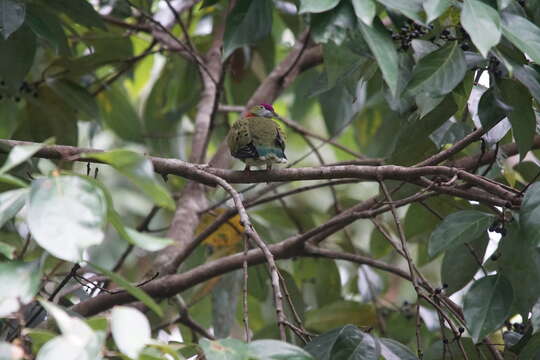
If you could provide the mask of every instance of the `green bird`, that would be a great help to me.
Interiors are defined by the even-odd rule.
[[[271,105],[265,104],[261,104],[253,107],[249,110],[247,114],[233,124],[228,134],[227,142],[232,156],[238,158],[246,164],[245,171],[250,171],[250,166],[261,166],[266,164],[266,169],[270,170],[273,163],[286,163],[287,159],[284,152],[286,135],[281,128],[272,118],[278,117]]]

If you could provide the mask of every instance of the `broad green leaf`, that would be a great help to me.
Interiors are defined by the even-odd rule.
[[[294,279],[300,283],[300,287],[304,291],[308,288],[315,293],[316,303],[313,307],[321,307],[333,303],[341,298],[340,295],[341,283],[339,271],[337,265],[333,260],[319,259],[312,259],[304,258],[294,262]]]
[[[540,28],[536,25],[525,18],[509,13],[503,13],[502,20],[502,28],[504,36],[508,39],[520,50],[529,56],[535,62],[540,64]]]
[[[531,94],[536,101],[540,103],[540,76],[538,72],[532,67],[528,65],[518,66],[514,67],[514,77],[524,85],[528,88]]]
[[[87,360],[93,360],[101,357],[102,348],[105,340],[105,332],[94,332],[83,320],[69,315],[60,307],[52,303],[45,301],[40,301],[42,305],[50,316],[54,318],[63,335],[54,338],[42,346],[37,356],[36,360],[50,360],[64,358],[68,353],[70,359]]]
[[[523,159],[532,146],[536,129],[536,117],[532,107],[532,100],[525,86],[516,81],[508,79],[503,79],[499,84],[503,102],[508,105],[511,109],[506,112],[512,126],[512,132],[517,144],[521,160]]]
[[[538,247],[538,238],[532,237],[522,229],[514,221],[506,225],[507,236],[503,237],[499,246],[499,251],[501,256],[497,263],[499,265],[498,272],[503,274],[508,279],[512,285],[514,297],[514,303],[513,307],[523,316],[527,316],[531,309],[538,300],[538,294],[540,294],[540,250]]]
[[[105,25],[100,15],[92,6],[88,1],[84,0],[48,0],[47,5],[58,11],[63,12],[75,22],[88,27],[94,27],[106,30]]]
[[[323,56],[327,78],[327,85],[330,89],[338,84],[340,85],[347,80],[346,78],[351,76],[356,71],[364,64],[365,58],[353,52],[346,47],[337,45],[332,41],[330,41],[323,45]]]
[[[36,179],[32,184],[28,204],[27,223],[32,234],[37,243],[51,254],[63,260],[75,262],[81,261],[84,251],[90,247],[101,243],[104,238],[104,228],[106,224],[107,207],[106,198],[102,190],[87,179],[77,176],[68,175]]]
[[[13,147],[10,151],[6,160],[0,169],[0,175],[4,174],[19,165],[31,158],[33,155],[45,146],[52,143],[52,139],[40,144],[17,145]]]
[[[519,353],[519,359],[532,359],[537,360],[540,355],[540,335],[536,334],[529,339],[525,345],[521,350]]]
[[[433,232],[430,237],[428,250],[431,257],[435,256],[443,251],[477,239],[486,232],[491,223],[494,221],[493,215],[473,210],[466,210],[453,213],[446,217]]]
[[[376,14],[376,4],[374,0],[352,0],[352,4],[354,8],[355,13],[358,18],[367,25],[371,26],[374,18]]]
[[[0,117],[3,121],[0,121],[0,138],[6,139],[10,139],[17,126],[19,111],[17,104],[11,101],[0,101]]]
[[[124,306],[116,306],[112,309],[111,316],[111,332],[116,345],[121,352],[133,359],[137,359],[140,353],[151,340],[151,331],[150,324],[145,315],[135,308]]]
[[[461,23],[469,35],[474,44],[485,58],[486,57],[490,49],[499,43],[501,36],[501,20],[497,11],[480,0],[464,0],[463,8],[461,14]]]
[[[395,47],[388,31],[377,17],[371,26],[366,25],[362,22],[359,23],[362,34],[379,65],[385,81],[394,96],[397,96],[399,77],[399,58]]]
[[[313,40],[317,43],[325,43],[331,40],[340,45],[348,39],[349,39],[351,34],[356,28],[357,21],[354,12],[354,10],[350,1],[341,1],[338,6],[331,10],[323,13],[319,13],[311,14],[312,34]]]
[[[280,359],[303,360],[308,360],[313,359],[309,353],[302,349],[294,345],[282,341],[272,340],[257,340],[250,343],[249,347],[253,355],[266,359]]]
[[[23,25],[7,39],[0,38],[0,63],[0,78],[5,82],[7,86],[13,90],[17,90],[29,71],[33,64],[36,51],[36,36],[28,26]]]
[[[26,263],[19,261],[10,261],[8,262],[0,262],[0,317],[4,317],[18,310],[20,306],[31,302],[39,289],[41,278],[41,274],[39,262]]]
[[[272,27],[272,4],[271,0],[260,0],[256,1],[246,0],[239,0],[231,12],[227,17],[223,42],[223,59],[228,58],[234,50],[245,45],[248,45],[262,39],[270,34]]]
[[[392,360],[396,359],[405,360],[415,360],[419,359],[411,352],[411,350],[404,345],[392,339],[383,338],[380,339],[381,347],[381,355],[387,360]]]
[[[150,251],[158,251],[174,243],[172,239],[168,238],[164,238],[142,233],[134,229],[126,228],[126,232],[129,234],[129,238],[131,241],[131,243],[145,250]]]
[[[12,218],[21,210],[25,203],[28,195],[28,188],[22,188],[24,189],[13,190],[0,193],[0,228],[2,228],[6,222]]]
[[[324,93],[319,96],[319,102],[321,107],[321,111],[327,128],[329,133],[333,136],[342,132],[347,125],[349,125],[354,114],[353,104],[354,98],[350,95],[345,87],[337,86],[331,90]]]
[[[413,71],[412,78],[409,84],[410,91],[415,93],[426,92],[433,96],[441,96],[450,93],[464,78],[467,68],[464,55],[457,42],[453,42],[448,44],[440,49],[429,54],[420,59]]]
[[[358,326],[372,326],[377,322],[374,307],[370,304],[362,304],[352,301],[340,300],[316,309],[310,310],[305,313],[305,324],[306,329],[319,332],[327,331],[336,327],[351,323]]]
[[[382,4],[392,9],[396,10],[400,12],[411,19],[416,21],[420,23],[424,23],[424,19],[421,13],[423,11],[422,6],[422,0],[409,0],[405,1],[399,0],[377,0]]]
[[[0,0],[0,32],[5,40],[23,24],[25,17],[25,3],[20,0]]]
[[[101,93],[97,96],[104,122],[110,128],[122,139],[138,142],[143,140],[143,132],[139,116],[130,100],[128,95],[123,86],[118,83],[114,83],[108,90]]]
[[[450,295],[459,290],[469,283],[480,268],[489,240],[487,232],[477,239],[469,243],[470,248],[465,244],[449,249],[444,255],[441,270],[441,282],[449,286],[445,290],[445,294]]]
[[[203,351],[207,359],[218,360],[247,360],[252,359],[249,345],[237,339],[223,339],[211,341],[206,339],[202,339],[199,344]]]
[[[175,206],[173,199],[166,187],[161,184],[156,178],[153,168],[152,162],[144,156],[129,150],[114,150],[109,152],[85,154],[85,156],[99,160],[112,166],[122,174],[130,179],[134,183],[158,205],[170,210],[174,210]]]
[[[46,40],[54,49],[57,54],[69,56],[71,53],[67,39],[60,19],[51,11],[47,8],[36,3],[29,3],[27,9],[27,23],[37,36]]]
[[[299,12],[300,14],[305,13],[319,13],[327,11],[332,9],[337,6],[340,0],[319,0],[315,1],[309,0],[300,0],[300,7]]]
[[[12,260],[14,259],[17,252],[17,248],[14,246],[10,244],[2,242],[0,242],[0,254],[1,254],[7,258],[7,259]],[[4,236],[4,233],[0,235]]]
[[[450,7],[451,3],[449,0],[424,0],[422,5],[427,15],[427,23],[430,23],[441,15]]]
[[[503,103],[502,100],[497,97],[496,93],[495,88],[491,87],[485,91],[482,95],[478,104],[478,116],[482,125],[485,130],[489,130],[494,126],[507,115],[505,110],[509,107]]]
[[[520,228],[526,235],[526,241],[536,244],[540,244],[540,182],[535,182],[526,190],[520,209],[519,216]]]
[[[466,322],[474,342],[477,343],[483,340],[483,338],[499,328],[504,322],[510,314],[513,298],[512,284],[501,274],[488,276],[476,281],[469,290],[464,297],[463,311]]]
[[[393,148],[389,163],[408,166],[416,163],[437,150],[429,137],[434,131],[456,113],[458,109],[450,93],[429,113],[422,117],[417,113],[413,114],[410,119],[402,119],[400,127],[397,132],[397,139]],[[411,136],[412,132],[416,136]]]
[[[376,360],[380,358],[381,354],[381,345],[380,340],[373,336],[363,332],[355,326],[351,325],[345,325],[345,326],[329,331],[318,336],[304,347],[315,359],[321,360],[344,359],[355,359]]]
[[[48,82],[48,84],[57,95],[63,98],[68,105],[74,110],[83,112],[92,119],[98,118],[99,114],[99,108],[94,97],[88,91],[88,90],[74,82],[62,79],[60,80],[53,80]]]
[[[163,316],[163,312],[159,305],[147,294],[141,289],[133,285],[121,276],[109,270],[100,267],[94,264],[90,265],[111,279],[115,283],[125,290],[133,296],[142,302],[151,309],[154,313],[160,317]]]

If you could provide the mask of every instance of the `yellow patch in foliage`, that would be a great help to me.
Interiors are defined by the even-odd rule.
[[[240,223],[240,217],[238,214],[229,219],[217,229],[208,236],[206,238],[203,242],[215,248],[234,247],[242,241],[244,228]],[[198,235],[215,222],[216,219],[227,210],[223,208],[219,208],[204,214],[201,218],[196,230],[196,235]]]

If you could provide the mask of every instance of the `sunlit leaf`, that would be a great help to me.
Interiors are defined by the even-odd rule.
[[[340,0],[320,0],[316,1],[308,0],[300,0],[300,6],[299,13],[318,13],[327,11],[332,9],[337,6]]]
[[[490,49],[499,43],[501,36],[501,20],[499,15],[495,9],[479,0],[465,0],[461,14],[461,23],[482,55],[486,58]]]
[[[125,306],[117,306],[112,309],[111,318],[111,330],[113,338],[119,350],[123,353],[131,358],[136,359],[142,350],[151,340],[151,330],[149,322],[143,313],[134,308]]]
[[[99,160],[112,166],[122,174],[130,179],[135,184],[158,205],[173,211],[175,207],[173,199],[166,187],[161,184],[156,178],[153,168],[152,162],[144,156],[129,150],[115,150],[107,152],[86,154],[85,156]]]
[[[0,175],[4,174],[29,159],[37,152],[45,146],[53,142],[52,140],[42,143],[38,144],[18,145],[13,147],[10,151],[6,160],[0,169]]]
[[[25,17],[25,2],[18,0],[0,0],[0,32],[5,40],[23,24]]]
[[[61,259],[74,262],[82,261],[83,252],[91,246],[100,244],[104,238],[104,227],[106,223],[107,205],[104,193],[90,181],[78,176],[56,176],[48,178],[41,178],[33,181],[28,202],[27,222],[33,236],[37,243],[53,255]]]
[[[25,187],[24,189],[14,190],[4,192],[0,194],[0,228],[9,220],[15,216],[22,208],[26,202],[29,190]]]
[[[27,263],[19,261],[13,261],[9,262],[0,262],[0,317],[4,317],[18,310],[20,306],[29,303],[37,293],[39,289],[41,275],[39,262],[35,262]]]

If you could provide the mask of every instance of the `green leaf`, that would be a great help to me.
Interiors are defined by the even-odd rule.
[[[302,349],[294,345],[282,341],[272,340],[258,340],[250,343],[249,346],[252,354],[263,359],[280,359],[303,360],[308,360],[313,359],[309,353]]]
[[[92,6],[88,1],[84,0],[48,0],[46,5],[56,10],[64,13],[74,21],[87,27],[94,27],[106,30],[106,27],[100,15]]]
[[[505,104],[497,97],[496,92],[494,87],[489,87],[482,95],[478,104],[478,116],[482,125],[483,129],[488,130],[497,124],[501,120],[506,117],[506,109],[509,107]]]
[[[349,124],[354,114],[353,106],[354,98],[349,93],[345,87],[337,86],[331,90],[324,93],[319,96],[319,102],[321,106],[321,110],[328,132],[333,136],[343,131],[345,127]]]
[[[28,188],[22,188],[24,189],[13,190],[0,193],[0,228],[2,228],[5,223],[13,217],[21,210],[25,203],[27,198],[28,192]]]
[[[199,344],[203,351],[207,359],[218,360],[248,360],[252,359],[249,346],[241,341],[236,339],[223,339],[212,341],[206,339],[202,339]]]
[[[134,183],[158,205],[170,210],[175,210],[175,203],[167,188],[158,181],[154,173],[152,162],[144,156],[132,151],[126,150],[114,150],[109,152],[85,154],[85,156],[99,160],[112,166],[122,174],[130,179]]]
[[[312,34],[313,38],[316,43],[325,43],[331,40],[339,45],[349,38],[352,31],[356,30],[356,23],[357,23],[353,8],[350,1],[342,1],[335,8],[327,12],[316,14],[311,14]]]
[[[332,9],[339,4],[340,0],[319,0],[315,1],[309,0],[300,0],[300,7],[299,12],[300,14],[305,13],[319,13],[327,11]]]
[[[0,262],[0,317],[4,317],[18,310],[20,306],[31,302],[39,289],[41,277],[41,272],[39,262],[26,263],[19,261],[10,261],[8,262]]]
[[[499,43],[501,36],[501,20],[497,11],[490,6],[479,0],[464,0],[463,8],[461,14],[461,23],[475,45],[483,56],[486,57],[490,49]]]
[[[36,51],[36,36],[28,26],[23,25],[7,39],[0,39],[0,64],[0,77],[11,90],[18,90],[21,82],[26,76],[33,64]]]
[[[0,0],[0,32],[5,40],[23,24],[25,17],[25,3],[19,0]]]
[[[363,332],[355,326],[351,325],[345,325],[345,326],[335,329],[318,336],[305,346],[305,350],[309,352],[316,360],[348,359],[377,360],[381,355],[381,344],[378,338]]]
[[[7,258],[7,259],[12,260],[14,259],[17,252],[17,248],[14,246],[10,244],[4,242],[0,242],[0,254],[1,254]],[[1,235],[4,236],[4,234]]]
[[[473,210],[466,210],[451,214],[443,220],[431,235],[429,242],[428,251],[430,256],[435,256],[446,249],[450,249],[459,245],[476,240],[485,233],[494,219],[493,215]]]
[[[404,345],[392,339],[384,338],[380,339],[381,345],[381,354],[385,359],[390,360],[396,359],[405,360],[417,360],[417,357]]]
[[[272,4],[271,0],[260,0],[256,1],[246,0],[239,0],[236,5],[226,19],[225,31],[223,41],[223,59],[228,58],[234,50],[245,45],[248,45],[262,39],[270,34],[272,27]]]
[[[315,307],[320,307],[338,301],[340,297],[341,282],[338,268],[335,261],[323,259],[310,259],[304,258],[294,262],[294,279],[299,282],[303,291],[309,289],[315,293],[316,302]]]
[[[540,64],[540,28],[525,18],[509,13],[503,13],[502,20],[502,28],[504,36],[509,40],[520,50],[528,55],[535,62]]]
[[[0,183],[2,183],[15,187],[26,187],[27,185],[25,182],[11,175],[7,174],[2,174],[4,175],[0,175]]]
[[[329,89],[339,84],[340,85],[364,64],[365,58],[353,52],[346,47],[336,45],[332,40],[323,45],[323,58],[325,66],[325,70],[327,75],[327,85]]]
[[[53,140],[51,140],[38,144],[18,145],[13,147],[10,151],[6,160],[0,169],[0,175],[4,174],[19,165],[31,158],[33,155],[45,146],[51,144]]]
[[[99,108],[94,97],[89,93],[87,89],[72,81],[61,79],[59,80],[54,80],[48,81],[48,84],[57,95],[63,98],[68,105],[74,110],[83,112],[92,119],[99,118]]]
[[[384,79],[386,83],[389,87],[393,95],[397,96],[399,77],[399,58],[395,47],[388,31],[377,17],[371,27],[366,25],[362,22],[359,23],[361,31],[370,49],[378,63]]]
[[[60,20],[56,15],[47,8],[36,3],[29,3],[27,10],[27,23],[37,36],[46,40],[54,49],[57,54],[69,56],[71,53],[65,33]]]
[[[0,121],[0,138],[6,139],[10,139],[17,126],[18,118],[19,111],[16,103],[11,101],[0,101],[0,117],[3,121]]]
[[[376,4],[374,0],[352,0],[352,4],[354,8],[355,13],[358,18],[367,25],[371,26],[374,18],[376,14]]]
[[[449,285],[445,290],[445,294],[450,295],[459,290],[469,283],[480,268],[489,240],[487,232],[477,239],[469,243],[471,249],[465,244],[449,249],[444,255],[441,270],[441,280],[443,284]]]
[[[430,23],[441,15],[450,7],[451,3],[449,0],[425,0],[422,5],[427,15],[427,23]]]
[[[107,205],[105,196],[102,190],[87,179],[77,176],[57,176],[49,178],[41,178],[32,182],[28,204],[27,223],[32,234],[37,243],[54,256],[67,261],[77,262],[82,260],[83,252],[91,246],[100,244],[104,238],[104,228],[106,224]]]
[[[104,123],[117,135],[121,138],[130,141],[140,142],[143,138],[143,132],[139,116],[129,98],[129,95],[121,84],[115,83],[106,91],[99,94],[97,98],[99,103]]]
[[[131,243],[145,250],[150,251],[158,251],[174,243],[173,239],[159,237],[139,232],[134,229],[126,228],[126,231],[129,236],[129,239]]]
[[[460,48],[458,42],[453,42],[421,58],[413,70],[413,75],[408,87],[413,93],[426,92],[433,96],[441,96],[450,93],[463,79],[467,70],[465,59],[463,52]]]
[[[116,306],[112,309],[111,316],[111,332],[116,345],[121,352],[133,359],[137,359],[140,353],[151,340],[151,331],[150,324],[145,315],[138,310],[132,307],[122,306]]]
[[[162,318],[163,312],[159,305],[145,292],[141,289],[133,285],[121,276],[111,271],[93,264],[89,264],[93,267],[111,279],[111,280],[147,306],[157,315]]]
[[[392,9],[396,10],[400,12],[411,19],[416,21],[420,23],[424,23],[423,15],[421,17],[422,7],[422,0],[409,0],[405,1],[399,0],[377,0],[382,4]]]
[[[370,304],[362,304],[352,301],[340,300],[316,309],[310,310],[305,313],[305,324],[306,329],[319,332],[327,331],[336,327],[345,325],[351,322],[358,326],[372,326],[377,322],[374,307]]]
[[[507,235],[502,240],[499,246],[500,258],[497,262],[499,265],[499,271],[511,282],[514,295],[514,307],[523,316],[527,316],[533,305],[537,302],[540,291],[540,250],[537,244],[538,238],[532,237],[521,228],[514,221],[506,225]]]
[[[514,69],[514,77],[524,85],[528,88],[531,94],[536,101],[540,103],[540,76],[538,72],[532,67],[528,65],[523,66],[516,66]]]
[[[525,193],[519,213],[519,222],[521,230],[525,233],[527,241],[530,241],[536,244],[540,243],[540,219],[540,182],[535,182],[529,187]]]
[[[466,322],[474,342],[477,343],[483,340],[483,338],[499,328],[504,322],[510,314],[513,298],[512,286],[508,280],[500,274],[485,277],[475,282],[464,297],[463,311]]]
[[[54,338],[42,346],[37,356],[36,360],[51,360],[65,357],[65,354],[72,354],[78,359],[97,359],[101,357],[102,348],[106,337],[104,332],[94,332],[83,320],[69,315],[60,307],[52,303],[42,300],[40,302],[50,316],[54,318],[63,335]]]
[[[499,82],[503,102],[512,108],[506,112],[512,126],[512,132],[517,144],[521,161],[532,147],[536,130],[536,117],[532,108],[532,100],[526,87],[516,81],[508,79],[504,79]]]

